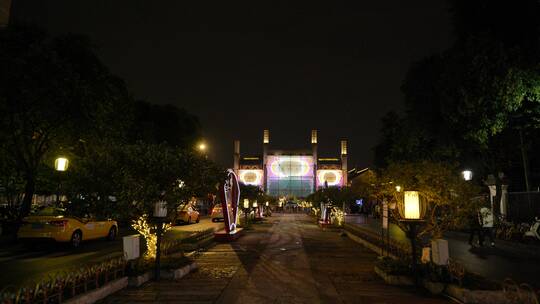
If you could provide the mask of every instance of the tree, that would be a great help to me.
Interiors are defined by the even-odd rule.
[[[392,163],[383,171],[379,179],[378,195],[382,198],[395,201],[399,204],[402,203],[402,192],[396,192],[395,185],[400,185],[403,191],[411,190],[418,191],[425,200],[427,205],[425,218],[426,224],[421,234],[431,235],[436,238],[441,237],[444,231],[457,226],[469,212],[474,212],[478,210],[472,199],[478,195],[480,189],[472,183],[466,181],[461,177],[458,167],[439,162],[420,161],[418,162]],[[407,226],[398,222],[401,228],[406,232]],[[395,209],[394,218],[401,218]]]
[[[95,54],[87,38],[73,35],[51,38],[41,31],[34,28],[18,27],[10,27],[0,32],[0,117],[0,140],[6,156],[2,161],[12,164],[25,181],[24,194],[19,217],[23,217],[29,213],[39,173],[46,159],[53,159],[53,155],[60,153],[69,153],[79,142],[95,138],[116,136],[124,122],[125,108],[129,106],[130,100],[123,82],[109,73]]]
[[[536,17],[540,12],[540,5],[537,1],[526,0],[510,5],[503,1],[474,1],[454,0],[452,4],[457,38],[453,46],[444,52],[427,57],[411,66],[402,86],[405,98],[406,113],[401,117],[386,116],[383,121],[383,139],[375,149],[377,164],[384,167],[391,161],[416,161],[425,159],[436,161],[458,162],[467,166],[478,164],[475,172],[498,176],[498,172],[513,171],[516,156],[522,159],[526,188],[528,189],[528,165],[526,149],[527,144],[524,134],[530,132],[539,125],[537,121],[540,116],[540,21]],[[521,148],[521,155],[512,152],[516,146]]]
[[[138,141],[155,144],[166,143],[172,146],[188,149],[192,148],[201,135],[201,126],[197,117],[190,114],[184,110],[173,105],[159,105],[153,104],[143,101],[137,101],[135,105],[135,121],[129,133],[131,143]]]

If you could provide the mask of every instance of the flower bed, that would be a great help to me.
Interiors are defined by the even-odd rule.
[[[31,284],[14,290],[3,290],[0,294],[0,302],[16,304],[19,303],[60,303],[64,302],[68,299],[75,297],[93,290],[97,290],[108,285],[115,281],[115,285],[122,286],[123,282],[117,283],[124,278],[126,262],[123,257],[111,259],[94,265],[81,267],[67,271],[57,273],[35,284]]]

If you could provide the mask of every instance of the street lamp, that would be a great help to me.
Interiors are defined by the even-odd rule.
[[[63,172],[67,171],[69,163],[68,159],[64,157],[57,157],[55,161],[55,170],[59,172]],[[59,173],[58,178],[58,184],[56,196],[56,205],[58,206],[60,203],[60,199],[59,199],[61,187],[61,177]]]
[[[397,185],[395,186],[396,192],[401,192],[401,186],[400,185]]]
[[[473,172],[470,170],[463,170],[461,173],[463,178],[465,181],[469,181],[472,180]]]
[[[69,160],[67,158],[63,157],[57,157],[55,161],[55,169],[58,171],[62,171],[62,172],[67,170],[69,164]]]
[[[154,204],[154,210],[153,215],[157,222],[157,229],[156,233],[157,233],[156,247],[155,270],[155,280],[160,280],[160,267],[161,245],[161,241],[163,230],[163,224],[164,220],[167,215],[167,201],[161,200]]]
[[[248,210],[250,206],[249,201],[248,199],[244,199],[243,204],[244,211],[245,217],[245,227],[247,227],[248,221]]]
[[[422,223],[425,211],[425,207],[418,191],[404,191],[403,203],[401,204],[399,209],[401,218],[400,221],[408,226],[407,236],[410,240],[411,244],[411,251],[412,272],[415,278],[415,282],[417,283],[417,257],[416,246],[417,230],[417,226]]]

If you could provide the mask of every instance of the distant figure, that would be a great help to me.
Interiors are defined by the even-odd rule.
[[[469,228],[469,240],[468,242],[470,246],[474,247],[474,240],[475,234],[478,238],[478,244],[479,246],[483,246],[483,237],[481,219],[478,213],[476,212],[471,212],[468,216],[467,220]]]
[[[484,207],[483,206],[480,210],[480,214],[482,221],[482,227],[483,237],[489,237],[490,243],[493,248],[495,246],[494,239],[494,217],[492,212],[490,208]]]

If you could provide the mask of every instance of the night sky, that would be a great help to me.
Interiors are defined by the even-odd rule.
[[[240,139],[243,156],[262,152],[262,133],[265,128],[271,129],[271,148],[310,148],[310,129],[319,129],[319,156],[338,156],[340,138],[349,139],[349,166],[365,167],[371,164],[373,156],[372,148],[378,141],[381,116],[389,110],[403,109],[400,85],[411,62],[448,47],[452,40],[451,20],[446,1],[421,0],[411,1],[392,0],[380,1],[326,1],[325,5],[295,1],[164,1],[108,0],[76,1],[14,0],[14,16],[17,21],[25,20],[43,27],[53,34],[71,32],[89,35],[98,47],[98,53],[112,72],[125,79],[134,97],[154,103],[170,103],[183,107],[200,118],[210,150],[210,157],[227,167],[232,165],[233,139]]]

